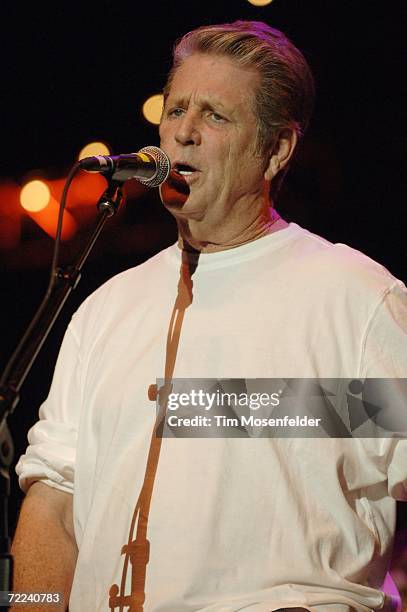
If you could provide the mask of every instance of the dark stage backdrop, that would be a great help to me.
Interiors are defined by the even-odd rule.
[[[0,183],[11,180],[20,185],[37,171],[47,178],[63,178],[83,145],[92,140],[105,140],[117,154],[136,150],[147,144],[158,144],[157,130],[143,119],[140,109],[145,97],[161,90],[169,66],[171,45],[176,38],[197,25],[243,19],[263,20],[287,33],[304,52],[316,76],[317,98],[314,119],[276,206],[287,217],[333,241],[347,243],[379,261],[405,281],[407,277],[403,215],[406,197],[402,171],[406,145],[404,112],[406,4],[401,2],[310,0],[275,0],[264,8],[254,7],[244,0],[127,2],[101,1],[95,2],[34,3],[10,2],[3,5],[0,38],[2,47]],[[81,284],[69,301],[22,389],[22,400],[10,422],[16,445],[16,458],[24,450],[27,430],[36,418],[38,405],[46,394],[62,334],[74,309],[90,292],[115,273],[140,262],[175,240],[175,225],[159,204],[156,191],[135,197],[129,185],[128,203],[106,229],[85,269]],[[28,218],[22,221],[21,242],[11,251],[1,247],[2,275],[1,362],[2,366],[29,321],[45,289],[53,242]],[[86,232],[63,249],[64,262],[71,261]],[[13,477],[11,513],[13,527],[21,497]],[[7,211],[7,200],[0,203],[0,226]],[[400,510],[399,524],[407,523],[406,513]]]

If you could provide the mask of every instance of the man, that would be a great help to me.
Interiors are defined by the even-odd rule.
[[[154,435],[161,425],[155,415],[156,379],[193,378],[300,378],[405,377],[406,373],[407,296],[405,287],[377,263],[343,245],[334,245],[278,217],[269,194],[287,168],[298,140],[308,124],[312,105],[312,78],[302,54],[279,32],[260,22],[239,22],[219,26],[207,26],[187,34],[175,49],[174,62],[165,91],[165,104],[160,129],[161,145],[171,159],[172,174],[161,190],[162,200],[178,222],[179,242],[138,267],[113,278],[88,299],[73,318],[64,340],[50,393],[29,436],[30,445],[17,466],[21,484],[28,491],[15,537],[16,589],[71,592],[70,612],[121,609],[174,612],[303,609],[318,612],[342,612],[395,609],[381,590],[391,553],[396,499],[406,499],[407,451],[405,442],[391,439],[161,438]]]

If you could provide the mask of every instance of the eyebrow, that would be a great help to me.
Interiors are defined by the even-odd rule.
[[[206,97],[201,96],[201,98],[198,102],[198,106],[203,110],[214,110],[219,109],[224,111],[233,112],[233,109],[229,109],[221,100],[215,98],[210,100]],[[178,96],[173,94],[173,104],[177,106],[179,105],[184,107],[188,106],[190,101],[190,97],[182,94]],[[170,92],[164,94],[164,105],[170,96]]]

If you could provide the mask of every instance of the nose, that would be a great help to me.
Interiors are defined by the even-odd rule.
[[[175,140],[180,144],[185,145],[199,145],[201,142],[201,135],[199,127],[199,117],[192,111],[186,111],[177,121],[177,128],[175,132]]]

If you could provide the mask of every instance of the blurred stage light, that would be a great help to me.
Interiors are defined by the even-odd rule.
[[[109,155],[110,151],[108,147],[105,143],[96,141],[90,143],[83,147],[78,156],[78,160],[84,159],[84,158],[93,156],[104,155]]]
[[[50,237],[55,238],[59,211],[59,203],[51,196],[49,204],[45,209],[34,212],[32,211],[27,211],[27,213],[45,233],[46,232]],[[71,239],[74,235],[77,229],[77,224],[73,216],[69,213],[68,209],[64,211],[61,237],[63,241]]]
[[[248,0],[249,3],[255,6],[265,6],[271,3],[273,1],[271,0]]]
[[[71,184],[69,191],[66,205],[67,209],[76,209],[93,206],[96,215],[97,211],[96,205],[100,197],[107,187],[107,181],[100,173],[90,173],[82,172],[77,174],[74,181]],[[61,200],[63,189],[66,179],[60,178],[48,182],[52,197],[58,202]],[[80,211],[78,219],[81,223],[83,210]]]
[[[50,191],[47,185],[42,181],[38,180],[34,180],[27,183],[22,189],[20,195],[20,202],[22,207],[27,211],[36,212],[45,208],[50,203]]]
[[[20,240],[21,228],[21,218],[24,213],[21,207],[19,198],[20,194],[20,188],[17,184],[10,182],[0,182],[0,250],[11,250],[16,248]]]
[[[143,103],[142,112],[147,121],[155,125],[159,125],[161,117],[163,106],[163,94],[157,94],[150,97]]]
[[[40,180],[34,180],[27,183],[22,189],[20,193],[20,203],[30,217],[49,235],[53,238],[55,237],[59,210],[59,204],[51,194],[50,190],[47,184]],[[64,216],[62,230],[62,240],[67,240],[73,237],[77,229],[77,225],[73,216],[66,209]]]

